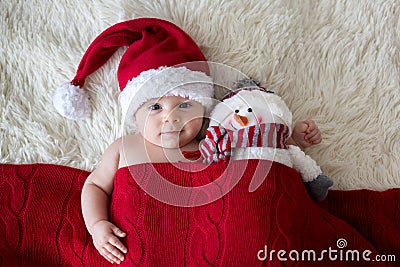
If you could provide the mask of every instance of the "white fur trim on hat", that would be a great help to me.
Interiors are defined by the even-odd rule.
[[[130,124],[134,123],[134,114],[141,105],[151,99],[166,96],[179,96],[191,99],[200,103],[204,106],[207,115],[211,111],[213,104],[214,89],[213,87],[212,78],[207,75],[203,72],[197,71],[193,71],[185,67],[161,67],[157,69],[151,69],[143,72],[138,76],[129,81],[119,96],[119,102],[122,109],[124,120],[126,123]]]
[[[91,108],[88,93],[83,89],[68,82],[68,83],[63,84],[57,88],[55,93],[53,97],[53,104],[56,109],[60,114],[69,119],[75,120],[84,119],[88,117],[91,112]]]

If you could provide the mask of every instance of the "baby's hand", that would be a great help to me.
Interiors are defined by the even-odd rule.
[[[121,253],[126,253],[127,249],[119,239],[118,237],[125,237],[127,233],[125,233],[113,224],[105,220],[101,220],[93,225],[92,230],[92,234],[93,242],[95,247],[103,257],[107,259],[111,263],[115,263],[120,264],[124,259],[124,255]]]
[[[294,126],[292,136],[293,141],[303,150],[313,145],[321,143],[322,139],[321,133],[317,125],[316,125],[315,121],[309,119],[304,121],[299,122]]]

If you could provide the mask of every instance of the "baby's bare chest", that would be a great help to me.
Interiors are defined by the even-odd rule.
[[[184,157],[182,153],[186,148],[179,148],[169,149],[159,146],[147,143],[137,139],[138,138],[134,138],[128,139],[128,138],[122,142],[122,148],[120,152],[119,168],[132,165],[137,164],[152,162],[185,162],[189,160]]]

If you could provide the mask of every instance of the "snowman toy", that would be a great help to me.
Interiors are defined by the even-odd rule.
[[[298,147],[293,145],[287,145],[286,142],[291,134],[292,120],[292,113],[282,99],[271,91],[264,89],[257,80],[246,78],[236,83],[235,89],[224,96],[221,102],[216,105],[210,116],[210,124],[207,130],[205,139],[199,148],[205,163],[249,159],[262,159],[277,162],[296,169],[300,174],[307,190],[312,199],[319,202],[325,199],[329,189],[334,184],[330,178],[322,174],[321,169],[315,161]]]

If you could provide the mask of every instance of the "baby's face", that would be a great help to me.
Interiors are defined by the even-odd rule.
[[[194,140],[201,128],[204,114],[204,107],[198,102],[177,96],[164,96],[166,97],[152,99],[143,104],[137,111],[135,114],[135,119],[141,134],[147,141],[164,148],[178,148],[186,145]]]

